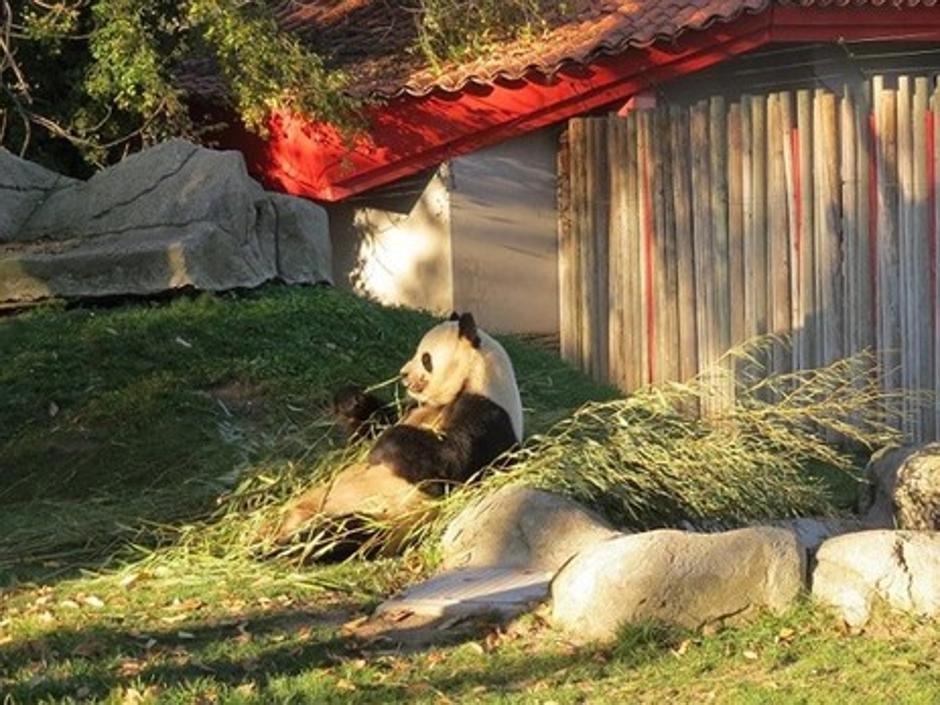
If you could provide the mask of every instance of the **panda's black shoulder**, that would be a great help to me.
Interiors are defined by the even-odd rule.
[[[460,395],[447,412],[444,422],[447,435],[467,435],[473,437],[482,443],[484,439],[492,441],[493,449],[498,455],[516,443],[516,439],[509,413],[501,406],[489,398],[481,395],[464,393]]]
[[[389,428],[381,435],[367,459],[372,464],[385,463],[394,468],[399,475],[412,482],[428,480],[441,480],[449,482],[463,482],[516,445],[517,441],[508,412],[492,400],[479,395],[463,394],[445,409],[440,426],[440,435],[428,429],[401,424]]]

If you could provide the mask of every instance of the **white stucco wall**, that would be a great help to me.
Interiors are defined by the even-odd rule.
[[[453,310],[473,312],[482,327],[495,332],[556,333],[558,329],[557,254],[555,183],[557,129],[547,129],[452,160],[431,173],[412,178],[329,207],[334,256],[334,282],[387,304],[409,306],[444,315]]]
[[[451,212],[454,300],[457,311],[472,310],[483,327],[496,332],[556,333],[558,329],[557,219],[555,202],[557,129],[548,128],[454,159],[451,164]]]

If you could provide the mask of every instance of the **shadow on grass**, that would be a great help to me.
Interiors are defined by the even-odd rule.
[[[160,692],[186,693],[196,685],[235,688],[250,681],[262,703],[274,680],[279,694],[294,689],[317,702],[389,702],[412,699],[422,693],[474,699],[481,691],[527,692],[534,683],[580,669],[599,669],[607,657],[599,658],[597,649],[550,649],[533,653],[529,648],[510,648],[485,654],[475,649],[460,656],[461,644],[481,638],[480,631],[466,630],[445,642],[456,649],[446,668],[428,668],[417,654],[441,642],[401,651],[387,639],[360,640],[340,634],[338,627],[343,618],[337,611],[287,610],[282,612],[257,614],[240,619],[181,625],[145,633],[101,626],[53,631],[39,638],[0,647],[0,673],[21,674],[19,682],[0,680],[0,702],[21,702],[70,697],[85,699],[106,698],[114,689],[157,687]],[[626,637],[608,656],[634,668],[661,657],[673,644],[675,632],[650,628]],[[382,660],[389,654],[414,658],[409,669]],[[386,680],[383,671],[396,676]]]
[[[99,626],[59,629],[35,638],[0,646],[0,674],[27,673],[41,666],[35,675],[21,682],[6,684],[0,678],[0,703],[8,695],[15,701],[30,701],[41,698],[73,696],[80,690],[86,698],[103,697],[114,687],[141,682],[169,687],[207,676],[220,683],[237,684],[248,678],[267,680],[271,676],[295,674],[303,669],[330,666],[349,656],[355,645],[336,635],[334,627],[348,617],[348,612],[338,609],[327,612],[320,610],[292,610],[244,615],[236,619],[214,619],[200,624],[182,623],[163,629],[142,631]]]

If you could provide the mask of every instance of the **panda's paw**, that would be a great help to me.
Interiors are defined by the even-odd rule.
[[[374,435],[379,426],[393,423],[392,412],[380,398],[366,392],[362,387],[350,384],[342,387],[334,393],[332,403],[332,411],[338,423],[343,427],[350,439],[355,440]]]

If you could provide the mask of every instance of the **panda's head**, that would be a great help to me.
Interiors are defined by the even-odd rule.
[[[451,403],[463,390],[480,358],[481,337],[471,313],[459,315],[454,313],[448,321],[439,324],[426,333],[420,342],[413,358],[401,368],[401,376],[410,396],[422,404],[441,406]]]

